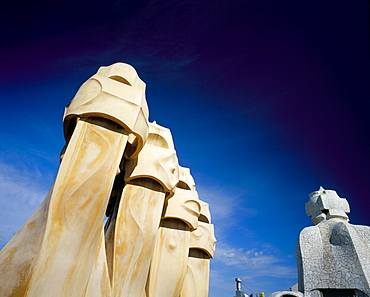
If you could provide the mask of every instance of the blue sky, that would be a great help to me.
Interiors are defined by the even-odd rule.
[[[201,199],[209,203],[218,243],[215,258],[211,267],[210,297],[234,296],[234,278],[239,276],[252,292],[285,290],[297,282],[295,262],[295,245],[299,232],[311,223],[304,210],[309,194],[321,187],[336,190],[341,197],[347,198],[351,206],[350,221],[354,224],[370,225],[369,204],[369,40],[368,2],[364,1],[250,1],[220,1],[113,1],[105,3],[94,1],[83,3],[78,1],[17,3],[4,7],[1,20],[0,61],[0,96],[2,114],[0,118],[0,247],[11,238],[46,195],[56,175],[60,151],[64,144],[62,125],[63,110],[83,82],[96,72],[99,67],[120,61],[133,65],[147,86],[147,99],[150,111],[150,120],[171,129],[180,164],[191,169]]]

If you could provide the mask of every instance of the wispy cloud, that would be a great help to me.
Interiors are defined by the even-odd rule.
[[[50,183],[49,178],[40,172],[36,166],[33,168],[27,168],[24,166],[14,167],[16,166],[9,165],[0,159],[0,235],[0,249],[15,234],[30,215],[38,206],[47,194]]]
[[[242,279],[243,289],[247,294],[260,292],[264,292],[268,295],[274,291],[283,290],[288,290],[296,281],[296,269],[291,258],[283,255],[275,249],[263,245],[251,248],[238,247],[234,244],[223,242],[219,242],[216,250],[215,257],[211,263],[210,297],[224,296],[227,294],[231,295],[235,289],[235,283],[234,279],[237,277]]]
[[[250,249],[233,247],[226,243],[220,243],[217,248],[215,257],[220,262],[227,266],[232,266],[244,272],[253,271],[250,275],[248,273],[245,278],[250,278],[260,276],[267,276],[281,278],[294,278],[296,275],[296,271],[290,265],[288,256],[285,257],[279,254],[272,249],[271,250],[262,248],[254,248]]]
[[[262,291],[270,293],[274,291],[287,289],[295,283],[297,275],[294,258],[289,255],[285,255],[278,249],[266,242],[253,236],[259,231],[253,226],[240,226],[245,218],[251,218],[258,215],[258,211],[252,208],[248,208],[248,204],[245,198],[251,195],[247,189],[243,190],[230,188],[230,185],[224,188],[218,183],[206,181],[206,179],[201,178],[198,189],[199,194],[202,200],[210,203],[210,208],[217,239],[215,257],[211,260],[210,297],[226,296],[225,294],[232,295],[235,290],[235,285],[234,278],[238,277],[242,279],[244,284],[247,288],[246,293],[254,293]],[[235,230],[243,230],[243,236],[249,235],[254,240],[246,241],[245,239],[237,241],[235,237],[229,237],[230,232],[239,232]],[[243,199],[244,203],[240,203]]]
[[[212,219],[213,221],[218,223],[227,222],[227,226],[231,227],[232,225],[237,223],[239,220],[235,214],[237,213],[241,214],[245,217],[253,217],[258,213],[256,209],[248,208],[245,203],[243,204],[240,203],[242,197],[249,194],[245,190],[235,189],[230,188],[230,186],[224,187],[221,185],[217,185],[217,182],[201,180],[197,189],[199,194],[200,199],[205,201],[210,204]]]

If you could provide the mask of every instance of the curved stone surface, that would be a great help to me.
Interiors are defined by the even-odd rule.
[[[126,171],[125,178],[126,182],[139,178],[150,178],[155,180],[161,184],[168,194],[167,199],[174,195],[174,189],[179,180],[179,168],[177,156],[174,147],[172,137],[170,130],[155,123],[150,123],[148,138],[143,148],[136,159],[129,159],[124,170]]]
[[[162,210],[165,199],[165,192],[160,184],[151,179],[140,178],[130,181],[124,188],[120,202],[116,205],[116,209],[113,215],[106,233],[107,258],[109,270],[111,277],[113,296],[117,297],[124,296],[141,297],[144,293],[146,280],[149,272],[149,268],[156,240]]]
[[[214,228],[213,224],[209,224],[201,222],[198,222],[198,228],[192,232],[191,233],[190,248],[198,249],[202,250],[207,253],[207,255],[211,258],[213,258],[215,249],[216,238],[214,236]]]
[[[37,239],[31,249],[37,249],[37,253],[29,257],[27,264],[29,268],[26,277],[17,279],[15,286],[9,288],[7,284],[1,284],[0,289],[0,296],[49,296],[51,292],[59,292],[51,295],[68,296],[84,296],[89,280],[92,268],[99,251],[104,223],[104,216],[117,168],[121,160],[127,139],[124,129],[116,124],[101,118],[82,118],[77,124],[62,161],[53,187],[42,207],[37,210],[31,218],[30,223],[37,227],[36,231]],[[20,231],[13,241],[17,246],[6,246],[1,252],[1,274],[4,279],[6,274],[10,277],[19,271],[23,270],[24,266],[8,266],[6,258],[16,250],[22,247],[22,241],[27,240],[27,235]]]
[[[100,67],[96,74],[87,80],[79,89],[70,104],[66,106],[63,118],[64,125],[65,137],[68,143],[74,129],[76,118],[81,117],[102,117],[113,121],[122,126],[126,131],[135,135],[137,139],[136,149],[134,155],[138,153],[143,146],[146,140],[148,131],[148,122],[149,112],[145,97],[145,83],[141,80],[132,66],[124,63],[117,63],[104,67]]]
[[[0,252],[0,297],[29,297],[50,296],[73,297],[171,297],[175,296],[204,297],[208,296],[209,260],[213,256],[215,240],[208,204],[199,200],[194,181],[189,168],[179,167],[170,130],[155,123],[148,123],[148,109],[145,99],[145,85],[131,66],[123,63],[118,63],[102,68],[82,85],[71,103],[66,107],[64,117],[64,129],[66,144],[61,153],[61,163],[53,186],[46,198],[21,229]]]
[[[200,214],[201,206],[199,200],[198,195],[196,191],[184,190],[185,189],[176,188],[175,194],[172,198],[167,201],[167,205],[165,213],[162,219],[166,219],[173,218],[181,220],[185,222],[189,226],[192,231],[198,227],[198,218]]]
[[[178,183],[177,187],[189,190],[195,191],[196,189],[195,181],[190,173],[190,169],[185,167],[180,167],[179,183]]]
[[[195,183],[188,168],[180,167],[180,180],[177,185],[174,196],[166,201],[166,202],[153,255],[150,271],[146,287],[146,297],[157,297],[155,296],[168,297],[179,296],[185,276],[187,268],[189,251],[190,237],[190,230],[196,229],[198,225],[198,219],[201,208],[197,192],[195,190]]]
[[[213,225],[209,223],[211,220],[208,204],[203,201],[199,201],[201,205],[201,212],[198,221],[198,228],[190,233],[189,255],[186,273],[181,291],[180,297],[207,297],[209,288],[210,260],[214,255],[216,239],[214,235],[214,229]]]

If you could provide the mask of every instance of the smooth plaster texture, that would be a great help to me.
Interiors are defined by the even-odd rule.
[[[214,227],[211,223],[211,218],[209,210],[209,205],[203,201],[199,201],[201,206],[200,215],[198,218],[198,225],[197,229],[191,232],[189,247],[189,254],[186,273],[183,285],[181,291],[180,297],[204,297],[208,296],[210,265],[210,260],[214,255],[216,239],[214,235]],[[197,290],[193,290],[193,288],[197,288]]]
[[[161,222],[151,265],[146,291],[146,297],[164,296],[163,297],[179,296],[181,291],[186,271],[188,259],[190,239],[190,231],[195,230],[198,226],[198,218],[200,214],[201,207],[197,192],[191,189],[193,181],[190,172],[187,168],[180,167],[180,175],[181,183],[179,182],[174,195],[167,203],[165,207]],[[181,184],[185,189],[179,187]]]

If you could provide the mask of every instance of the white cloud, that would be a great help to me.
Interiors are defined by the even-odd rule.
[[[253,270],[253,277],[259,276],[268,276],[280,278],[292,278],[296,277],[296,271],[289,264],[288,258],[280,255],[272,249],[263,249],[265,250],[254,248],[248,250],[244,248],[236,248],[224,242],[218,244],[215,256],[215,260],[227,266],[232,266],[241,271],[246,271],[252,268]],[[250,274],[249,277],[252,277]]]
[[[294,258],[289,255],[285,255],[279,250],[267,243],[258,239],[258,228],[255,226],[245,226],[245,219],[258,215],[258,211],[252,208],[248,208],[248,197],[253,195],[246,190],[234,189],[228,185],[223,188],[221,184],[216,182],[209,182],[206,178],[202,178],[197,182],[199,195],[201,199],[209,203],[217,240],[215,256],[211,261],[210,297],[227,296],[232,296],[235,290],[235,283],[234,279],[237,277],[241,278],[246,287],[245,292],[249,294],[263,291],[271,293],[278,290],[287,290],[296,282],[297,274]],[[243,238],[239,236],[243,233]],[[248,238],[251,240],[244,240]]]
[[[245,199],[242,197],[248,194],[237,189],[231,189],[228,187],[217,186],[216,182],[202,181],[198,183],[197,189],[200,199],[210,204],[211,215],[213,224],[217,225],[216,231],[219,236],[226,232],[241,220],[238,216],[242,215],[245,218],[249,218],[254,216],[258,213],[256,210],[245,206]],[[244,201],[242,205],[241,201]]]
[[[39,170],[37,166],[31,169],[21,165],[17,166],[7,164],[0,160],[0,244],[0,248],[17,232],[30,215],[38,206],[42,201],[48,192],[50,184],[50,177],[42,174]]]
[[[215,257],[211,262],[210,297],[224,296],[227,295],[231,296],[235,290],[235,283],[234,279],[237,277],[242,279],[243,289],[247,294],[260,292],[264,292],[268,295],[274,291],[283,290],[288,290],[296,281],[297,275],[295,266],[289,257],[283,255],[277,250],[266,245],[262,245],[254,248],[244,248],[236,247],[231,244],[224,242],[219,242],[216,249]]]

